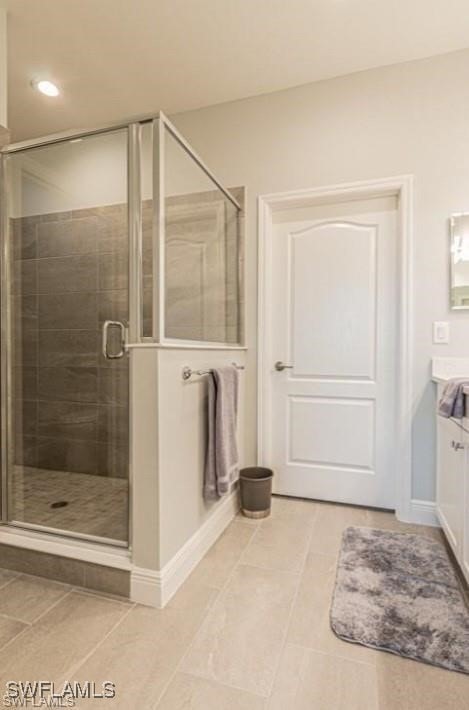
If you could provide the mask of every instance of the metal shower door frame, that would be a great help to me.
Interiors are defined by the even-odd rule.
[[[8,155],[41,146],[45,146],[124,129],[127,131],[127,186],[129,277],[129,342],[139,342],[142,302],[142,222],[141,191],[141,125],[151,119],[113,124],[80,132],[72,131],[5,146],[0,151],[0,334],[0,440],[1,444],[0,471],[0,525],[54,535],[59,538],[82,540],[115,547],[132,548],[132,506],[133,472],[131,466],[131,412],[132,390],[130,359],[129,349],[129,408],[128,417],[129,439],[128,476],[128,542],[122,542],[86,534],[64,531],[33,524],[9,520],[9,484],[8,479],[11,444],[11,411],[12,391],[11,371],[12,365],[11,292],[9,214],[9,199],[5,160]]]

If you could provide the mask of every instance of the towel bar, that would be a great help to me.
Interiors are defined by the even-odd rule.
[[[214,369],[194,370],[187,366],[184,366],[182,372],[182,379],[185,381],[189,379],[193,375],[201,376],[203,375],[210,374]],[[233,361],[232,366],[239,370],[244,370],[246,366],[236,364]]]

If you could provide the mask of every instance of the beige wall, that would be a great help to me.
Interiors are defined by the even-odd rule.
[[[452,211],[469,211],[469,49],[435,58],[377,69],[280,92],[172,116],[172,120],[225,184],[243,184],[247,187],[248,215],[246,244],[248,321],[247,326],[250,368],[247,374],[247,401],[246,457],[251,463],[255,458],[256,379],[255,375],[257,214],[256,199],[259,194],[411,173],[415,175],[414,331],[413,348],[413,496],[422,499],[434,498],[434,388],[429,379],[431,355],[467,355],[469,347],[469,316],[463,313],[450,313],[448,305],[448,217]],[[450,320],[451,338],[449,345],[432,346],[432,320]]]
[[[182,350],[159,350],[158,387],[159,437],[158,453],[159,469],[160,567],[164,566],[201,526],[213,511],[217,503],[205,501],[202,494],[206,444],[206,412],[207,376],[195,376],[185,382],[182,378],[182,370],[185,365],[198,369],[227,365],[234,361],[243,366],[246,353],[239,351]],[[245,463],[244,433],[245,429],[245,392],[244,373],[240,372],[239,420],[239,447],[241,466]]]
[[[155,570],[160,568],[160,512],[158,461],[159,442],[158,425],[158,377],[159,349],[135,349],[131,352],[130,361],[131,393],[130,409],[131,489],[130,506],[131,504],[132,560],[136,566]]]
[[[235,363],[244,366],[246,354],[243,350],[176,349],[134,348],[131,355],[132,400],[131,404],[132,532],[133,563],[140,567],[156,570],[162,569],[197,531],[214,511],[219,502],[205,502],[203,495],[203,481],[205,457],[207,376],[194,376],[188,381],[182,380],[182,370],[186,365],[194,369],[203,369]],[[240,372],[239,420],[238,421],[240,465],[246,464],[245,444],[246,420],[245,373]]]
[[[127,198],[127,134],[125,128],[96,135],[87,136],[12,154],[8,160],[8,174],[11,186],[10,209],[11,216],[20,217],[123,203]],[[164,184],[166,197],[214,191],[215,185],[187,153],[166,131],[165,150],[165,179]],[[152,199],[153,177],[153,130],[151,122],[142,126],[141,168],[142,172],[142,196],[144,200]],[[1,103],[1,17],[0,13],[0,111]]]
[[[127,202],[127,134],[125,130],[110,133],[95,135],[76,142],[62,142],[14,154],[8,157],[7,167],[10,184],[10,200],[9,209],[11,217],[20,217],[81,209]]]

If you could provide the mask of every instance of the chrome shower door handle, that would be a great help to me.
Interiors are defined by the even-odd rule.
[[[284,363],[281,361],[277,361],[274,365],[275,369],[278,371],[282,371],[285,369],[293,369],[294,366],[292,365],[288,365]]]
[[[127,329],[124,323],[120,321],[106,320],[103,325],[102,338],[102,352],[104,357],[109,360],[122,358],[126,352],[127,340]],[[118,352],[114,354],[109,353],[108,348],[108,336],[110,328],[118,328],[121,334],[120,343],[120,348]]]

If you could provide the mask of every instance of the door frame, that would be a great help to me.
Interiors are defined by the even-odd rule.
[[[280,210],[309,207],[337,202],[395,196],[397,199],[398,226],[397,235],[398,266],[397,271],[399,301],[397,331],[398,342],[397,377],[397,398],[395,414],[395,433],[396,467],[395,474],[396,496],[396,514],[399,520],[408,521],[412,520],[412,446],[411,435],[412,413],[412,354],[413,304],[412,300],[413,208],[413,175],[399,176],[261,195],[258,199],[258,407],[257,429],[258,465],[268,465],[270,460],[269,441],[271,402],[270,370],[267,364],[273,360],[270,348],[270,305],[268,296],[271,288],[273,213]]]

